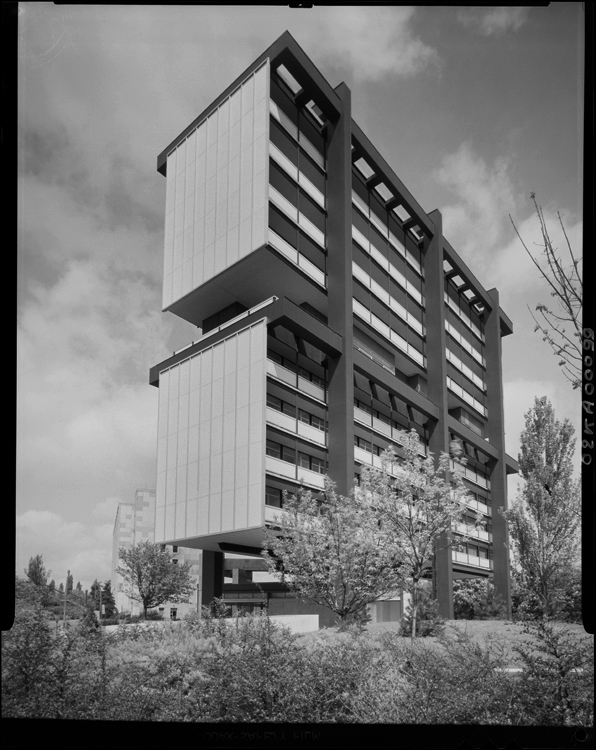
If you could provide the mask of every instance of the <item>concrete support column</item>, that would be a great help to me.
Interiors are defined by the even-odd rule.
[[[353,485],[354,470],[353,459],[354,425],[353,402],[354,397],[352,332],[353,328],[352,295],[351,208],[351,94],[344,82],[334,89],[341,101],[341,115],[331,126],[327,157],[327,181],[328,325],[343,338],[344,345],[342,355],[329,359],[329,381],[327,394],[329,419],[329,475],[336,483],[338,492],[345,495],[349,493]]]
[[[202,606],[210,606],[214,598],[221,598],[223,593],[224,565],[224,553],[204,550],[202,552],[201,570],[198,594],[198,603],[199,611]]]
[[[428,397],[439,409],[439,420],[430,424],[429,447],[437,460],[441,452],[449,452],[448,407],[448,397],[446,381],[447,371],[445,353],[446,343],[445,320],[442,217],[437,209],[428,215],[434,226],[434,233],[425,255],[425,291]],[[446,619],[453,619],[452,561],[450,548],[445,548],[446,538],[444,534],[437,542],[433,585],[439,605],[439,614]]]
[[[497,289],[490,289],[488,294],[494,303],[485,320],[485,345],[488,423],[489,443],[499,451],[499,459],[493,462],[490,475],[491,489],[494,583],[497,592],[501,595],[507,606],[507,617],[511,618],[510,567],[509,554],[509,538],[507,525],[498,508],[507,508],[507,483],[503,401],[501,333],[500,326],[499,297]]]

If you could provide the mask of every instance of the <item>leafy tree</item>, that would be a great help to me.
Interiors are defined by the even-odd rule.
[[[117,614],[117,610],[114,597],[112,592],[110,580],[106,580],[103,585],[102,594],[102,603],[104,607],[105,616],[109,618]]]
[[[326,478],[324,495],[320,497],[302,489],[297,495],[284,495],[283,510],[276,514],[275,527],[266,529],[263,554],[270,572],[304,600],[316,603],[329,609],[336,615],[341,628],[354,621],[356,625],[365,614],[367,605],[398,587],[401,574],[399,553],[380,529],[378,513],[365,495],[355,489],[348,497],[338,495],[332,482]]]
[[[539,319],[530,311],[536,324],[534,332],[541,332],[556,356],[560,358],[559,363],[565,376],[571,383],[574,389],[580,388],[582,373],[581,315],[583,295],[583,286],[579,268],[582,258],[576,259],[573,252],[559,212],[559,221],[567,246],[569,258],[566,262],[562,260],[549,235],[542,209],[538,204],[534,192],[531,196],[539,219],[543,243],[543,265],[539,262],[525,244],[510,216],[514,228],[524,248],[550,289],[550,295],[555,299],[558,308],[557,313],[543,303],[537,304],[536,309]]]
[[[491,579],[471,578],[453,580],[453,593],[454,615],[455,619],[500,619],[506,616],[504,603],[501,596],[495,592],[495,588]]]
[[[58,590],[60,594],[63,594],[64,592],[64,584],[61,582],[59,585]]]
[[[421,582],[431,569],[436,551],[448,548],[457,549],[467,538],[467,532],[474,527],[463,521],[467,491],[462,478],[465,460],[461,458],[462,452],[461,446],[455,440],[451,446],[452,457],[442,452],[436,464],[432,452],[423,458],[419,453],[420,443],[418,434],[412,429],[409,433],[401,432],[398,439],[402,447],[401,460],[391,447],[381,457],[383,470],[362,473],[361,492],[369,497],[375,508],[386,537],[404,562],[406,573],[401,584],[412,596],[411,636],[415,637],[419,593]],[[458,536],[452,533],[457,528]]]
[[[169,601],[174,603],[185,601],[194,589],[189,564],[173,564],[171,554],[159,544],[143,541],[136,545],[118,550],[121,563],[117,571],[123,578],[128,587],[127,595],[134,600],[141,602],[143,609],[143,617],[147,618],[147,610]]]
[[[577,564],[579,552],[580,496],[579,483],[572,478],[572,458],[575,444],[573,427],[567,418],[561,423],[556,419],[552,405],[546,397],[535,398],[534,406],[525,414],[525,428],[521,435],[520,472],[524,482],[520,495],[510,509],[502,512],[508,522],[516,563],[519,568],[519,581],[522,591],[527,592],[526,598],[536,597],[542,614],[554,617],[562,607],[569,569]]]
[[[55,579],[51,579],[50,583],[48,585],[48,590],[51,595],[55,595],[56,591]]]
[[[73,578],[72,574],[68,573],[67,576],[66,586],[66,590],[67,594],[71,594],[73,590]]]
[[[38,555],[30,558],[28,566],[24,571],[31,582],[38,586],[47,586],[47,580],[52,571],[46,571],[46,570],[43,560],[43,555]]]

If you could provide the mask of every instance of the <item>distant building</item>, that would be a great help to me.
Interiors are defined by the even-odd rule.
[[[437,550],[435,583],[442,617],[453,617],[452,579],[493,576],[497,591],[510,603],[507,525],[498,508],[507,507],[507,476],[519,468],[505,450],[500,340],[514,330],[494,288],[486,289],[442,233],[442,217],[438,209],[427,214],[351,116],[351,93],[345,84],[331,86],[287,31],[218,96],[158,157],[158,170],[166,179],[163,308],[198,327],[196,339],[151,369],[150,383],[159,388],[156,518],[156,541],[203,550],[201,597],[203,604],[223,594],[244,604],[263,603],[297,614],[301,604],[274,584],[256,585],[258,568],[237,568],[231,584],[226,583],[224,553],[259,556],[265,526],[271,524],[283,502],[283,491],[296,492],[301,485],[317,493],[324,489],[324,474],[329,474],[341,494],[349,493],[363,466],[380,466],[380,455],[390,444],[399,445],[400,430],[416,430],[422,454],[448,452],[451,440],[461,441],[468,461],[464,478],[470,494],[461,522],[480,514],[483,522],[460,551]],[[397,619],[405,604],[396,597],[373,607],[376,620]]]
[[[119,564],[119,548],[127,548],[144,541],[155,542],[155,512],[156,494],[155,490],[144,490],[138,489],[133,503],[120,503],[117,510],[113,534],[112,565],[112,588],[118,612],[128,612],[135,615],[142,612],[142,604],[133,600],[126,594],[123,579],[117,572]],[[173,561],[191,564],[191,574],[198,584],[200,574],[201,554],[200,550],[182,549],[170,544],[169,549],[173,555]],[[195,611],[197,607],[197,594],[195,590],[188,603],[165,603],[159,607],[165,618],[179,618],[190,611]]]

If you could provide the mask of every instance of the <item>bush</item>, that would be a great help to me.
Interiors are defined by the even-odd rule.
[[[519,692],[522,697],[520,703],[520,724],[593,726],[594,646],[591,638],[572,633],[568,628],[557,626],[547,618],[540,618],[520,625],[524,632],[533,638],[528,644],[519,644],[514,647],[524,663],[524,670],[520,679]]]
[[[454,579],[453,587],[454,618],[472,620],[505,619],[507,614],[505,603],[500,595],[495,593],[494,585],[490,579],[466,578],[468,579]]]
[[[48,718],[150,721],[237,722],[340,722],[474,724],[552,724],[592,726],[593,640],[577,636],[544,620],[524,625],[528,641],[517,648],[526,669],[521,676],[503,671],[509,664],[502,643],[493,640],[481,646],[459,631],[412,643],[395,632],[363,633],[331,629],[302,637],[274,624],[267,616],[226,617],[223,606],[188,616],[175,627],[123,627],[106,634],[92,627],[55,628],[49,625],[41,607],[31,602],[20,608],[15,625],[2,639],[2,711],[4,716]],[[426,611],[433,611],[434,603],[428,600]]]

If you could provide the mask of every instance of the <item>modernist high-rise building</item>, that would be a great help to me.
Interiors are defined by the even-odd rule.
[[[118,573],[119,559],[119,550],[123,548],[127,549],[144,541],[155,542],[155,512],[156,494],[155,490],[137,489],[133,503],[119,503],[116,515],[113,533],[111,586],[118,611],[136,615],[142,612],[142,605],[128,596],[123,579]],[[198,584],[201,567],[201,551],[174,546],[170,550],[174,562],[191,564],[191,574]],[[193,593],[188,602],[180,603],[165,602],[158,608],[166,618],[176,618],[190,611],[197,611],[197,593]]]
[[[497,508],[507,505],[506,475],[517,470],[516,462],[505,453],[500,338],[512,333],[512,323],[500,307],[497,289],[487,290],[444,237],[440,211],[426,213],[351,116],[351,92],[343,82],[333,89],[287,31],[217,98],[158,156],[158,170],[167,179],[165,233],[163,308],[201,328],[199,338],[151,369],[150,382],[159,388],[156,520],[156,541],[203,549],[203,600],[221,592],[225,552],[258,555],[265,526],[280,505],[283,490],[296,491],[300,485],[320,492],[326,472],[348,494],[363,465],[379,466],[379,455],[403,429],[417,430],[423,451],[446,452],[453,437],[462,441],[467,456],[468,512],[480,512],[486,523],[462,552],[438,551],[435,581],[442,615],[452,616],[452,578],[493,575],[497,590],[509,601],[509,569],[506,525]]]

